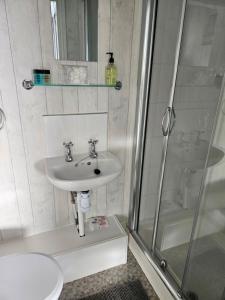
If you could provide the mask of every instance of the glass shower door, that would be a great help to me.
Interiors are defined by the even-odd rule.
[[[205,173],[223,158],[223,153],[218,147],[213,147],[207,160],[214,123],[223,85],[223,73],[225,58],[225,41],[223,32],[225,27],[225,18],[221,10],[222,1],[216,1],[202,0],[187,0],[185,8],[184,21],[181,17],[182,37],[179,52],[179,62],[177,66],[173,98],[169,104],[170,110],[170,119],[167,123],[170,129],[174,118],[177,118],[172,130],[166,132],[164,123],[164,149],[162,157],[161,181],[158,206],[159,212],[155,220],[155,230],[153,234],[153,253],[164,271],[172,275],[180,287],[181,287],[190,243],[193,223],[199,203],[202,185]],[[186,281],[191,285],[187,274]],[[172,108],[176,114],[172,116]],[[215,298],[199,298],[206,300]]]
[[[163,141],[164,139],[161,130],[161,119],[165,109],[168,104],[169,95],[173,77],[174,71],[175,55],[181,15],[182,7],[182,0],[159,0],[158,2],[155,35],[154,51],[152,67],[150,94],[150,98],[148,102],[147,120],[146,124],[142,174],[141,185],[139,216],[138,226],[137,230],[139,235],[147,248],[151,251],[152,245],[153,229],[155,212],[158,199],[158,184],[160,176],[161,162],[161,155],[163,147]],[[172,209],[173,203],[165,203],[169,211]],[[176,203],[174,207],[178,207]]]
[[[192,240],[185,271],[182,288],[186,296],[191,299],[206,300],[225,300],[225,195],[225,177],[224,173],[225,167],[225,126],[224,99],[218,116],[215,130],[210,148],[207,172],[202,189],[201,201],[192,236]]]
[[[199,206],[195,220],[194,229],[192,235],[192,241],[190,245],[188,258],[183,278],[182,289],[187,299],[208,300],[225,300],[225,195],[225,177],[224,173],[225,167],[225,125],[224,100],[218,112],[217,122],[214,134],[212,138],[204,183],[202,186],[202,191]],[[224,89],[222,93],[224,94]]]
[[[191,247],[190,247],[183,280],[182,288],[184,292],[190,299],[206,300],[225,300],[225,174],[225,101],[224,77],[225,63],[225,39],[224,35],[225,23],[225,1],[210,1],[194,2],[195,6],[189,6],[190,11],[194,9],[202,12],[202,14],[207,12],[212,17],[210,21],[212,25],[207,38],[212,46],[211,54],[210,58],[213,64],[211,66],[214,71],[212,88],[215,87],[220,91],[221,102],[218,108],[216,118],[214,124],[214,129],[211,140],[208,159],[205,171],[206,175],[201,188],[201,194],[198,200],[198,208],[193,229]]]

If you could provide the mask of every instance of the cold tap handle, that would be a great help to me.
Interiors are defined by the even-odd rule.
[[[63,142],[63,146],[68,147],[72,147],[74,144],[70,141],[71,142],[66,143],[68,142]]]

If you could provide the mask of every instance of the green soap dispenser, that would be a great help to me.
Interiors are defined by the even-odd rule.
[[[110,55],[108,64],[105,69],[105,83],[108,85],[115,85],[117,81],[117,68],[114,63],[114,61],[113,52],[107,52],[106,54]]]

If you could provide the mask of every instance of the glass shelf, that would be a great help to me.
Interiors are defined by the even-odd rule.
[[[34,87],[86,87],[96,87],[115,88],[116,90],[120,90],[122,87],[122,82],[118,81],[117,81],[115,85],[97,84],[71,84],[57,83],[41,84],[37,84],[35,83],[31,80],[23,80],[22,84],[25,89],[29,90],[33,88]]]

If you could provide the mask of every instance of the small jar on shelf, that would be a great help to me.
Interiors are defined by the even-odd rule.
[[[34,84],[39,85],[50,84],[51,82],[51,77],[50,70],[42,69],[35,69],[33,70]]]

